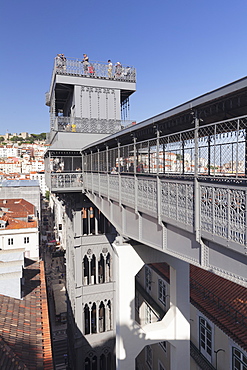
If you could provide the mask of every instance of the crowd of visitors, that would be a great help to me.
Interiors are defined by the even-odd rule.
[[[106,76],[110,79],[121,79],[128,78],[131,74],[131,68],[129,67],[123,67],[121,63],[118,61],[113,67],[113,62],[109,59],[107,63],[108,63],[106,72],[107,72],[107,76],[101,69],[102,76],[100,74],[100,78]],[[88,55],[84,52],[83,57],[83,58],[81,62],[83,67],[82,74],[83,75],[89,77],[96,77],[96,70],[95,68],[97,63],[91,63],[90,64]],[[69,65],[69,64],[64,54],[57,54],[56,59],[56,69],[67,72],[66,71],[66,70]]]

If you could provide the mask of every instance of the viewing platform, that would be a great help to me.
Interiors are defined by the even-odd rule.
[[[108,63],[95,61],[89,62],[86,69],[82,59],[74,58],[67,57],[62,60],[60,58],[56,57],[54,61],[53,74],[52,72],[51,86],[55,76],[70,76],[88,78],[95,80],[99,79],[112,81],[136,83],[136,69],[131,66],[127,66],[120,64],[114,64],[110,69]],[[46,98],[45,102],[47,106],[51,106],[51,91],[45,93]]]

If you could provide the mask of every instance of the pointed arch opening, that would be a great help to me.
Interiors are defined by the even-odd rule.
[[[92,370],[97,370],[98,367],[97,364],[98,363],[97,356],[94,356],[92,359]]]
[[[100,259],[98,263],[98,282],[100,283],[104,283],[105,281],[105,261],[103,256],[101,252],[100,257]]]
[[[93,303],[91,313],[91,333],[94,334],[92,333],[97,333],[97,323],[96,319],[97,321],[96,316],[96,305],[97,304]]]
[[[90,334],[90,313],[89,306],[86,304],[84,308],[84,329],[85,335]]]
[[[109,282],[111,281],[111,256],[109,252],[108,253],[106,257],[106,281]]]
[[[90,360],[87,356],[85,359],[84,366],[85,370],[90,370]]]
[[[107,330],[112,330],[112,311],[111,302],[112,301],[108,300],[107,305],[107,316],[106,320],[107,322]]]
[[[89,261],[87,256],[85,255],[83,259],[83,285],[88,285],[89,283]]]
[[[91,284],[95,284],[97,283],[96,278],[96,258],[94,254],[93,254],[92,258],[90,264],[91,262]]]
[[[99,308],[99,332],[104,332],[105,330],[105,307],[103,302],[101,301]]]
[[[107,369],[106,366],[106,357],[103,353],[100,357],[100,370],[106,370]]]

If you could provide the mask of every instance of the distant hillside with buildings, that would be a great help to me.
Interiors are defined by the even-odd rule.
[[[40,191],[44,197],[47,190],[45,183],[44,168],[44,154],[46,150],[45,138],[46,134],[43,133],[39,134],[30,134],[26,132],[23,132],[19,134],[15,133],[11,134],[10,133],[0,136],[0,181],[7,180],[38,180],[40,187]]]

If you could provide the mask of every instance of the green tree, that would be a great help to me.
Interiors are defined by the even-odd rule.
[[[9,140],[15,142],[21,141],[20,140],[20,138],[18,136],[14,136]]]

